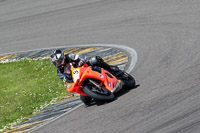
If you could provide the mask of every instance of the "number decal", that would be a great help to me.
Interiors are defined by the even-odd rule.
[[[78,70],[74,70],[73,73],[74,74],[79,74],[79,71]]]
[[[76,80],[79,79],[79,69],[75,69],[74,71],[73,69],[73,76],[74,82],[78,81]]]

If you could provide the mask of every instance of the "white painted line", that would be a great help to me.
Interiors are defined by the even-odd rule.
[[[83,105],[84,105],[82,102],[81,104],[75,107],[71,110],[57,117],[56,118],[49,121],[44,124],[41,125],[35,128],[28,133],[31,133],[42,127],[51,123],[57,120],[58,119],[59,119],[68,114],[72,112],[77,109]]]

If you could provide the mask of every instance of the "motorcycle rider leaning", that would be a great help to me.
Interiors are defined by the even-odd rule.
[[[73,54],[69,53],[64,55],[63,51],[59,49],[56,49],[51,55],[51,61],[57,68],[57,76],[62,80],[65,82],[72,83],[73,81],[72,77],[71,66],[75,67],[79,67],[85,64],[89,65],[90,66],[96,66],[101,67],[105,69],[113,74],[114,74],[119,71],[119,69],[118,67],[109,65],[103,61],[103,59],[99,56],[95,56],[88,60],[87,58],[81,55]],[[80,94],[80,98],[83,103],[87,106],[90,104],[91,100],[91,98],[87,96],[81,95]]]

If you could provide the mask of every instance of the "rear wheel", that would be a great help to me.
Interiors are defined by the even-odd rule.
[[[126,89],[131,89],[135,87],[135,80],[129,73],[125,72],[124,72],[118,76],[116,77],[121,80],[122,80],[123,84],[124,82],[123,88]]]
[[[93,86],[85,86],[83,89],[84,92],[90,97],[98,101],[109,102],[114,100],[115,98],[114,94],[107,89],[106,88],[106,87],[98,85],[99,86],[95,85],[91,85]]]

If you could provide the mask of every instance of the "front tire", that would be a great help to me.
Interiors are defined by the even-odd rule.
[[[85,86],[83,90],[88,96],[98,101],[107,102],[113,101],[115,98],[114,94],[105,88],[103,89],[106,89],[107,94],[106,95],[104,94],[99,93],[91,90],[88,86]]]

